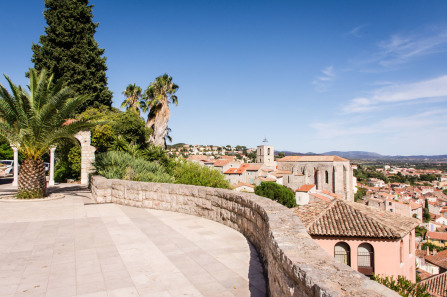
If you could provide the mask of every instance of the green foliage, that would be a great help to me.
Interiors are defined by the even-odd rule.
[[[128,143],[134,143],[145,147],[147,140],[148,136],[148,132],[145,126],[144,120],[131,110],[127,110],[129,111],[117,113],[112,116],[108,119],[112,124],[112,127],[116,135],[120,135],[124,137]]]
[[[373,275],[372,279],[385,286],[397,292],[402,296],[407,297],[430,297],[431,295],[429,294],[425,285],[415,284],[410,281],[404,277],[399,275],[396,281],[392,276],[390,277],[387,276],[385,277],[378,275]]]
[[[17,199],[31,199],[42,198],[42,194],[41,190],[34,190],[32,191],[28,190],[18,191],[16,198],[17,196]]]
[[[174,178],[167,174],[165,168],[161,165],[154,162],[150,162],[139,158],[135,158],[126,152],[110,151],[104,153],[98,154],[94,163],[96,173],[110,179],[123,179],[128,180],[149,182],[170,183],[174,182]]]
[[[0,135],[7,139],[9,143],[13,144],[18,147],[25,157],[36,160],[42,157],[49,149],[49,147],[65,139],[70,139],[74,140],[74,135],[81,130],[92,126],[87,122],[82,120],[68,124],[62,125],[75,111],[75,109],[87,99],[85,96],[73,97],[74,93],[69,88],[63,88],[61,83],[54,85],[52,84],[53,77],[48,77],[45,70],[39,73],[35,69],[30,69],[30,83],[29,87],[30,93],[28,93],[20,86],[14,85],[6,75],[12,93],[10,93],[0,84]]]
[[[278,184],[274,182],[261,182],[261,184],[255,187],[255,194],[261,196],[269,198],[289,208],[297,206],[294,192],[290,189],[284,186]]]
[[[424,244],[423,242],[422,249],[424,250],[428,249],[426,248],[428,247],[430,251],[437,250],[435,251],[440,252],[446,250],[447,250],[447,247],[441,247],[434,244],[430,242],[425,242]]]
[[[441,192],[443,192],[443,194],[447,195],[447,189],[445,189]]]
[[[37,70],[48,69],[54,76],[56,82],[62,82],[80,95],[92,96],[79,107],[79,111],[83,111],[89,106],[97,106],[104,105],[110,107],[112,102],[112,93],[107,89],[106,67],[106,59],[103,55],[105,49],[100,49],[94,37],[98,24],[93,22],[92,5],[89,5],[88,0],[45,0],[45,7],[44,16],[48,25],[45,29],[45,35],[40,35],[39,44],[32,44],[33,55],[32,60]]]
[[[169,158],[165,150],[161,147],[150,144],[147,148],[142,151],[141,156],[144,159],[151,162],[157,162],[164,166],[166,168],[172,168],[174,165],[173,160]]]
[[[79,175],[80,175],[81,167],[81,150],[79,145],[74,145],[70,150],[68,156],[68,161],[70,162],[70,166],[73,172]]]
[[[175,183],[179,184],[183,184],[212,187],[228,189],[230,188],[228,180],[225,179],[224,175],[219,172],[218,170],[189,161],[177,160],[171,164],[170,172],[175,177]]]
[[[111,126],[109,124],[105,124],[103,125],[96,125],[91,131],[91,140],[92,146],[96,147],[96,152],[100,153],[103,152],[108,151],[113,145],[116,140],[115,133]]]
[[[357,193],[355,193],[354,198],[355,202],[361,201],[362,199],[366,194],[367,190],[363,188],[359,187],[357,189]]]
[[[80,177],[80,148],[78,143],[75,142],[71,143],[65,143],[58,146],[56,152],[56,157],[55,170],[54,177],[56,182],[64,182],[68,179],[78,180]]]
[[[354,175],[357,179],[360,182],[365,184],[369,178],[375,178],[380,179],[387,183],[389,182],[389,179],[382,173],[375,170],[375,168],[361,168],[359,165],[358,169],[354,169]]]
[[[415,235],[418,236],[422,237],[424,240],[425,236],[425,235],[427,231],[427,229],[425,229],[425,228],[421,226],[417,226],[415,229]]]
[[[430,222],[431,218],[431,216],[429,212],[429,209],[426,207],[424,207],[423,210],[423,222],[426,223]]]
[[[142,99],[142,89],[134,83],[133,85],[129,84],[126,88],[126,89],[122,94],[127,98],[121,103],[121,108],[126,108],[126,110],[130,109],[132,110],[139,115],[140,115],[140,108],[143,112],[147,112],[147,107],[146,103],[144,99]]]

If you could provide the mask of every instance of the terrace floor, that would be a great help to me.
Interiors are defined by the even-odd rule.
[[[73,296],[94,297],[152,296],[163,297],[192,296],[228,297],[245,296],[266,296],[266,284],[262,266],[256,251],[243,235],[232,229],[215,222],[193,216],[164,211],[134,208],[112,204],[94,204],[86,188],[75,185],[62,184],[50,190],[65,194],[63,199],[44,201],[0,201],[0,297],[25,296],[69,297]],[[0,182],[0,195],[11,193],[12,186],[4,180]]]

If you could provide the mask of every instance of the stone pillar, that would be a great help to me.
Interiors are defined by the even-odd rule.
[[[11,145],[11,147],[13,150],[13,170],[13,177],[14,175],[13,182],[13,186],[18,186],[18,148],[15,146]]]
[[[50,147],[50,172],[49,185],[52,186],[55,184],[54,179],[54,161],[55,157],[54,155],[56,148],[56,146],[52,146],[54,147]]]
[[[93,169],[92,163],[94,162],[95,158],[95,152],[96,148],[90,145],[91,141],[91,131],[81,131],[74,136],[80,141],[81,147],[81,185],[88,185],[88,175]]]

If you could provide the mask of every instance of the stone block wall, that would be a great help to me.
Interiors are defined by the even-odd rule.
[[[148,208],[178,212],[203,217],[226,225],[240,232],[257,248],[266,269],[270,296],[276,297],[327,296],[389,296],[398,297],[398,294],[354,271],[348,266],[338,263],[312,240],[296,215],[289,209],[269,199],[257,196],[253,194],[213,188],[185,185],[135,182],[119,180],[109,180],[99,176],[92,176],[90,184],[93,198],[99,203],[111,202],[130,206]]]

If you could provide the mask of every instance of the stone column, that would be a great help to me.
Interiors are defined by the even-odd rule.
[[[92,163],[94,162],[95,158],[95,152],[96,148],[90,145],[91,141],[90,136],[91,138],[91,131],[81,131],[74,136],[80,141],[81,147],[81,185],[88,185],[88,175],[93,169]]]
[[[56,146],[52,146],[54,147],[50,147],[50,172],[49,185],[52,186],[55,184],[54,179],[54,165],[55,155],[54,155],[56,148]]]
[[[18,186],[18,148],[15,146],[11,145],[11,147],[13,150],[13,168],[13,177],[14,175],[13,182],[13,186]]]

